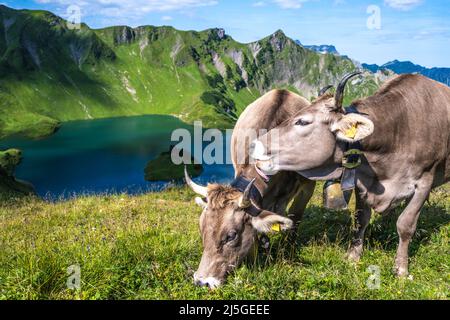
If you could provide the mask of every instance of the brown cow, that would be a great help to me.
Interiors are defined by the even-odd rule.
[[[302,109],[294,116],[255,142],[254,149],[258,167],[266,174],[273,174],[281,170],[293,170],[310,179],[319,180],[340,179],[345,174],[350,180],[345,181],[356,188],[356,225],[355,236],[348,253],[349,259],[358,260],[362,252],[364,232],[369,222],[372,208],[378,212],[384,212],[406,199],[407,205],[397,221],[399,244],[395,264],[395,271],[400,276],[408,275],[408,246],[415,231],[420,211],[433,187],[441,185],[450,180],[450,88],[442,84],[420,75],[400,75],[389,81],[371,97],[353,102],[349,112],[342,108],[343,95],[346,82],[356,73],[344,78],[337,89],[336,96],[325,96],[308,107]],[[362,163],[356,168],[347,167],[344,156],[349,148],[349,143],[361,153],[360,159]],[[279,142],[266,143],[267,139],[276,134]]]
[[[194,276],[194,282],[199,285],[215,288],[224,282],[226,276],[250,254],[256,245],[257,233],[268,233],[274,225],[281,230],[290,230],[301,217],[306,206],[313,193],[315,182],[306,179],[295,173],[289,172],[280,172],[267,182],[258,174],[249,156],[249,147],[252,141],[259,136],[259,129],[270,130],[286,120],[300,110],[310,105],[309,101],[300,96],[285,90],[273,90],[263,96],[247,107],[238,120],[231,139],[231,150],[236,179],[229,185],[212,184],[205,187],[195,184],[186,173],[186,181],[197,194],[202,195],[195,200],[203,209],[200,219],[200,228],[204,250],[199,267]],[[288,213],[292,220],[283,216],[291,199],[293,202]]]

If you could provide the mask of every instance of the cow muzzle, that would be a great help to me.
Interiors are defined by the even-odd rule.
[[[255,164],[256,171],[257,171],[259,175],[263,177],[267,181],[271,175],[272,176],[278,173],[279,171],[274,163],[273,158],[271,158],[267,160],[257,160]]]
[[[256,169],[260,175],[266,178],[269,176],[275,175],[279,170],[275,167],[274,157],[266,153],[265,148],[262,142],[258,140],[254,140],[250,147],[251,151],[251,155],[254,160],[255,158],[255,163]]]
[[[214,277],[207,277],[205,278],[198,276],[197,272],[195,273],[194,274],[194,284],[198,286],[206,286],[211,289],[215,289],[219,287],[220,286],[222,282],[216,278]]]
[[[261,141],[257,140],[255,140],[251,143],[249,153],[255,160],[265,161],[270,160],[271,157],[270,156],[266,154],[266,149],[264,145]]]

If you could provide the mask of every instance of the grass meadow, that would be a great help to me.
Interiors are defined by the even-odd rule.
[[[183,187],[138,196],[120,195],[79,196],[71,200],[50,202],[35,198],[3,199],[0,203],[0,299],[448,299],[450,295],[450,189],[448,185],[435,191],[423,210],[410,252],[410,279],[398,279],[393,275],[392,270],[398,238],[395,225],[400,208],[386,216],[374,215],[367,231],[365,251],[359,264],[348,263],[344,257],[348,244],[352,221],[351,212],[332,212],[321,208],[321,188],[318,187],[301,223],[298,242],[293,246],[286,245],[285,237],[280,234],[271,235],[270,254],[261,252],[253,262],[245,263],[230,276],[226,285],[214,291],[193,286],[192,276],[198,265],[202,251],[198,227],[199,208],[195,205],[191,191]],[[68,266],[80,266],[81,289],[67,289]],[[369,266],[377,266],[380,271],[380,289],[371,289],[366,285],[371,275]]]

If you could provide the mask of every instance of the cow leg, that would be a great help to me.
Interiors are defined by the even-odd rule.
[[[370,206],[366,205],[359,195],[356,189],[356,208],[354,220],[353,225],[353,238],[351,242],[350,246],[347,252],[347,258],[352,261],[357,262],[359,261],[363,250],[364,234],[366,229],[369,224],[371,216],[371,210]]]
[[[301,188],[294,198],[294,200],[288,211],[288,217],[294,222],[294,226],[290,234],[291,238],[297,238],[298,227],[300,222],[302,218],[306,207],[314,192],[315,188],[315,181],[304,181]]]
[[[408,275],[408,253],[409,245],[416,229],[417,223],[421,209],[430,194],[433,179],[432,175],[424,178],[417,183],[415,193],[405,209],[399,217],[397,221],[397,229],[399,237],[399,243],[395,263],[395,271],[398,276],[402,277]]]

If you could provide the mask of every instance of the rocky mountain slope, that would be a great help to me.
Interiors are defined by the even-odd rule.
[[[200,32],[177,30],[171,27],[144,26],[135,28],[120,26],[94,30],[82,23],[80,30],[72,30],[65,20],[47,11],[16,10],[0,5],[0,137],[17,133],[29,136],[40,136],[52,133],[61,121],[144,114],[169,114],[177,116],[188,123],[200,118],[207,126],[231,127],[242,110],[263,93],[273,88],[288,88],[310,98],[316,95],[319,88],[328,84],[335,84],[342,75],[357,68],[350,59],[330,54],[318,54],[299,45],[279,31],[257,42],[244,44],[235,41],[221,29],[211,29]],[[348,99],[372,93],[384,79],[383,74],[374,75],[367,71],[363,83],[349,87]]]

